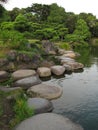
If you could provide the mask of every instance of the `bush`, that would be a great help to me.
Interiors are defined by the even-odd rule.
[[[3,42],[4,46],[6,44],[9,48],[19,50],[25,49],[26,48],[26,44],[28,41],[24,38],[22,34],[16,31],[12,31],[4,30],[5,31],[0,31],[0,38]]]
[[[71,49],[70,44],[65,42],[61,42],[59,45],[59,47],[66,50],[70,50]]]

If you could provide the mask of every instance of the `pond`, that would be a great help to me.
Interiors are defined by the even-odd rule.
[[[81,57],[78,59],[77,60],[85,65],[85,67],[83,71],[79,72],[74,72],[70,74],[65,74],[63,77],[59,78],[52,77],[50,81],[44,81],[46,82],[61,86],[62,88],[63,86],[63,94],[59,99],[55,100],[53,100],[54,110],[53,112],[60,114],[64,116],[81,125],[84,129],[85,130],[98,130],[98,49],[97,47],[93,47],[88,49],[88,48],[80,50]]]

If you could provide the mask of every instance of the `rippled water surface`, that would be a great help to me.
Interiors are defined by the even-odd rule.
[[[72,73],[70,74],[65,74],[65,76],[61,78],[53,78],[49,81],[48,82],[53,84],[61,86],[63,89],[63,96],[58,99],[53,101],[54,107],[54,112],[57,113],[58,113],[69,118],[75,122],[80,124],[84,129],[85,130],[98,130],[98,52],[98,48],[91,48],[93,49],[88,49],[81,52],[81,56],[78,60],[86,65],[83,72]]]

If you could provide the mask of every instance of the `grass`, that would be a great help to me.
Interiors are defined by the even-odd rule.
[[[5,58],[7,53],[11,50],[10,49],[7,45],[2,43],[2,41],[0,41],[0,58]]]
[[[34,115],[34,111],[33,107],[32,109],[28,107],[26,98],[22,97],[18,97],[15,101],[14,105],[13,106],[13,110],[15,114],[15,116],[13,120],[12,120],[10,124],[11,126],[12,127],[13,127],[17,124],[24,120],[25,119]]]
[[[71,48],[70,44],[66,42],[59,42],[55,44],[61,48],[61,49],[70,50]]]

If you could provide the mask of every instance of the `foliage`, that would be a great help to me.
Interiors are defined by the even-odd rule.
[[[2,22],[1,26],[0,27],[1,30],[14,30],[14,23],[12,22]]]
[[[66,17],[65,13],[65,9],[63,7],[59,7],[56,3],[54,3],[50,5],[50,13],[48,17],[48,22],[51,23],[63,23],[65,19],[65,15]]]
[[[27,20],[25,16],[21,14],[19,14],[16,18],[14,24],[14,28],[20,32],[29,31],[29,27],[30,27]]]
[[[15,126],[17,124],[21,121],[25,119],[34,115],[34,109],[33,108],[29,108],[27,104],[27,101],[25,97],[21,96],[22,97],[18,97],[15,101],[13,106],[14,114],[15,112],[15,117],[11,122],[11,127]]]
[[[90,39],[91,35],[91,34],[88,27],[86,23],[83,19],[79,19],[76,24],[76,27],[74,31],[74,34],[79,36],[80,37],[84,40],[88,41]]]
[[[20,49],[25,49],[26,47],[27,40],[24,38],[22,34],[16,31],[11,31],[7,30],[1,31],[0,29],[0,38],[3,42],[3,44],[7,44],[10,48],[15,49],[22,50]]]
[[[70,50],[71,48],[70,44],[66,42],[60,42],[56,44],[61,48],[66,50]]]
[[[75,27],[77,20],[77,16],[72,12],[67,12],[66,14],[66,18],[65,22],[67,29],[68,27],[68,32],[72,34],[75,28]]]

